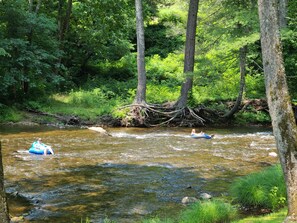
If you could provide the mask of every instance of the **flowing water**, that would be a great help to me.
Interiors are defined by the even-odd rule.
[[[157,215],[161,217],[175,217],[184,207],[181,203],[182,198],[186,196],[196,197],[202,192],[206,192],[214,196],[220,196],[227,193],[230,183],[236,178],[262,169],[267,166],[278,162],[278,158],[269,156],[269,152],[276,152],[275,142],[270,129],[260,128],[202,129],[210,134],[215,134],[215,138],[210,140],[190,138],[191,128],[151,128],[147,129],[133,128],[114,128],[108,129],[112,136],[103,136],[96,132],[86,129],[58,129],[46,127],[5,127],[1,126],[0,131],[1,136],[5,179],[5,185],[7,192],[26,199],[22,202],[16,202],[14,196],[10,196],[9,208],[13,215],[23,215],[28,222],[80,222],[87,218],[93,222],[102,222],[107,218],[120,222],[138,222],[142,219]],[[56,154],[47,156],[29,154],[27,150],[37,137],[41,137],[44,143],[51,145],[54,149]]]

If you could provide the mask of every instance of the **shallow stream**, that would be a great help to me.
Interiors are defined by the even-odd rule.
[[[227,193],[230,183],[237,177],[260,170],[267,166],[278,162],[278,158],[269,156],[269,152],[276,152],[275,143],[271,129],[255,127],[251,128],[209,129],[203,129],[206,133],[215,134],[215,138],[210,140],[190,138],[191,128],[114,128],[108,129],[112,136],[103,136],[96,132],[86,129],[59,129],[47,127],[9,127],[1,126],[0,133],[2,144],[5,180],[5,185],[7,192],[27,199],[29,202],[16,203],[11,197],[9,207],[12,215],[25,215],[28,222],[57,222],[61,223],[80,222],[88,217],[91,222],[102,222],[106,218],[123,223],[138,222],[142,219],[157,215],[161,217],[175,217],[184,207],[181,203],[182,198],[186,196],[198,197],[201,192],[206,192],[214,196],[220,196]],[[41,137],[44,142],[52,146],[56,152],[55,156],[32,155],[27,151],[31,144],[37,137]]]

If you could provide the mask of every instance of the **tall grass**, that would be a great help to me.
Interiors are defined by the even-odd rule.
[[[231,195],[234,199],[234,201],[245,207],[261,208],[265,208],[275,210],[285,206],[286,202],[286,189],[283,174],[280,165],[275,165],[277,166],[270,167],[260,172],[251,174],[241,178],[236,181],[231,185],[230,192]]]
[[[9,122],[17,122],[22,120],[23,118],[23,116],[21,112],[16,109],[12,107],[9,107],[0,103],[0,123]]]
[[[104,92],[100,89],[97,88],[90,91],[81,90],[77,91],[72,91],[68,94],[57,94],[52,96],[49,102],[45,105],[41,107],[41,110],[46,112],[59,114],[72,115],[76,115],[86,119],[94,119],[99,116],[107,114],[111,114],[115,106],[120,103],[121,99],[116,97],[110,92]]]
[[[231,204],[223,202],[222,200],[216,199],[215,200],[198,202],[194,204],[188,209],[185,210],[182,214],[179,223],[216,223],[231,222],[231,220],[234,220],[237,216],[237,211]]]

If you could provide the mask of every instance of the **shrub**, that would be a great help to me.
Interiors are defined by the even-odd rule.
[[[271,121],[269,114],[266,112],[260,111],[252,112],[243,111],[245,112],[239,112],[235,114],[236,122],[236,123],[240,124],[255,123],[270,123]]]
[[[235,202],[237,202],[241,205],[246,207],[259,208],[265,208],[275,210],[285,206],[286,200],[286,191],[284,179],[282,171],[280,165],[277,165],[266,169],[258,173],[254,173],[241,178],[240,178],[231,185],[230,193],[233,198]]]
[[[179,91],[179,87],[174,88],[166,87],[168,86],[154,85],[148,85],[147,88],[147,101],[151,103],[163,103],[167,101],[173,101],[177,100],[180,92]]]

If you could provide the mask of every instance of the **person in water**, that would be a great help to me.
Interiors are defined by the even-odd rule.
[[[205,134],[202,130],[200,133],[196,133],[196,130],[194,129],[192,129],[191,136],[204,136]]]
[[[39,138],[34,142],[33,143],[33,147],[39,150],[43,150],[44,151],[44,155],[47,155],[48,150],[52,155],[54,155],[53,148],[52,150],[51,146],[45,145],[47,144],[42,143],[42,139],[40,138]]]
[[[192,137],[199,137],[212,138],[215,136],[213,135],[209,135],[205,133],[202,131],[200,133],[196,133],[196,130],[194,129],[192,129],[191,134]]]

